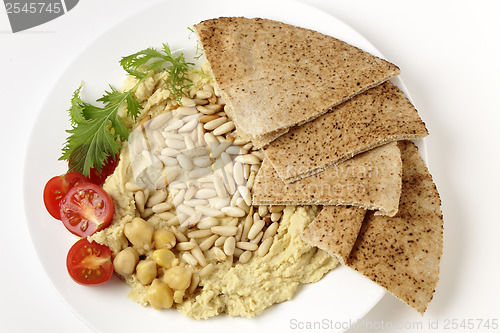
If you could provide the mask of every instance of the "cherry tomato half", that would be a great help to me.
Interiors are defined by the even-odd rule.
[[[73,171],[62,175],[51,178],[46,184],[44,189],[43,198],[45,206],[50,215],[59,220],[61,219],[60,212],[60,203],[69,190],[79,183],[88,182],[87,178],[81,174],[77,172]]]
[[[68,271],[73,280],[81,284],[100,284],[109,280],[113,274],[112,253],[109,247],[94,242],[90,243],[86,238],[82,238],[71,247],[68,253],[66,262]]]
[[[82,237],[86,237],[109,226],[112,220],[114,212],[114,206],[112,200],[106,191],[97,185],[88,182],[78,184],[71,189],[62,200],[60,212],[62,222],[69,231],[78,236]]]

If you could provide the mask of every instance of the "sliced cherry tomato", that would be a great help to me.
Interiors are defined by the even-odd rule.
[[[79,183],[88,182],[88,179],[81,174],[77,172],[73,171],[74,172],[69,172],[63,175],[52,177],[46,184],[44,189],[43,198],[45,206],[50,215],[59,220],[61,219],[60,212],[60,203],[69,190]]]
[[[94,242],[90,243],[86,238],[82,238],[71,247],[68,253],[66,262],[68,271],[73,280],[81,284],[100,284],[109,280],[113,274],[112,253],[109,247]]]
[[[71,189],[62,200],[60,212],[62,221],[66,228],[72,233],[81,237],[86,237],[109,226],[112,220],[114,212],[114,206],[112,200],[105,190],[97,185],[88,182],[78,184]]]
[[[97,185],[102,186],[109,175],[113,173],[118,163],[119,159],[119,155],[115,155],[114,157],[110,155],[107,159],[100,172],[95,168],[90,168],[90,173],[88,177],[88,181]],[[71,159],[69,162],[69,167],[71,167]]]

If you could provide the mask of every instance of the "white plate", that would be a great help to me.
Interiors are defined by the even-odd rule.
[[[71,309],[92,328],[99,331],[151,331],[161,329],[193,329],[206,330],[237,327],[238,332],[256,332],[263,330],[295,331],[314,323],[331,332],[342,332],[362,317],[384,296],[384,290],[359,274],[345,267],[338,267],[318,283],[302,286],[292,300],[272,307],[254,319],[234,318],[223,316],[204,321],[196,321],[185,317],[175,311],[156,311],[150,308],[144,308],[126,298],[129,288],[114,277],[110,283],[96,287],[87,287],[75,284],[67,273],[65,265],[66,253],[76,239],[69,234],[59,222],[51,218],[45,210],[42,200],[44,183],[52,176],[66,172],[66,164],[58,160],[66,135],[65,130],[70,128],[67,113],[73,91],[84,81],[82,99],[92,101],[99,97],[109,84],[119,87],[125,75],[118,63],[121,57],[151,46],[159,47],[164,41],[174,49],[192,49],[197,40],[186,28],[204,19],[222,16],[240,16],[269,18],[312,29],[337,37],[381,57],[380,52],[369,42],[354,30],[331,15],[303,4],[289,1],[205,1],[195,0],[188,3],[170,1],[135,15],[106,32],[80,54],[55,85],[41,109],[30,141],[25,168],[25,203],[28,225],[33,242],[43,267],[55,287]],[[396,78],[394,82],[407,92],[400,80]]]

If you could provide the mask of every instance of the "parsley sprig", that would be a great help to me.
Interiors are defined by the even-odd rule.
[[[120,152],[121,142],[128,140],[130,131],[120,117],[120,110],[125,107],[127,116],[136,121],[142,109],[141,105],[135,98],[134,93],[140,84],[153,73],[162,68],[168,72],[169,77],[166,81],[169,91],[180,103],[181,97],[185,95],[184,89],[192,85],[191,81],[188,77],[189,72],[194,64],[186,62],[182,54],[175,57],[166,43],[160,51],[149,48],[123,58],[120,62],[125,71],[139,80],[130,90],[121,92],[112,87],[97,101],[102,102],[103,106],[97,106],[84,102],[80,97],[81,86],[75,91],[71,100],[71,106],[69,112],[72,128],[66,131],[70,134],[65,143],[60,160],[70,161],[70,170],[80,172],[88,177],[91,169],[96,168],[99,172],[109,156],[115,156]]]

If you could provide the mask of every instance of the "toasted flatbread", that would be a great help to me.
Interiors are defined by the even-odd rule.
[[[392,216],[397,212],[401,190],[401,177],[402,167],[400,154],[397,144],[393,142],[358,155],[353,158],[313,176],[305,178],[291,184],[286,184],[281,180],[268,159],[264,159],[253,186],[253,203],[271,205],[350,205],[366,209],[377,210],[382,214]]]
[[[428,304],[432,299],[439,277],[440,263],[443,247],[443,219],[439,194],[430,174],[421,158],[419,157],[417,148],[411,141],[399,142],[403,163],[403,181],[401,199],[398,212],[395,217],[376,216],[371,212],[367,213],[354,247],[345,264],[361,273],[383,287],[421,313],[425,312]]]
[[[324,206],[322,210],[310,224],[305,229],[301,237],[304,241],[312,246],[315,246],[325,251],[338,259],[340,263],[344,264],[349,257],[357,238],[365,216],[366,210],[364,209],[352,206]]]
[[[426,127],[411,102],[406,98],[401,90],[392,83],[388,81],[380,85],[368,90],[337,106],[327,113],[310,122],[293,128],[287,133],[264,147],[264,151],[282,180],[286,183],[290,183],[317,173],[348,159],[357,154],[392,141],[422,138],[428,135]]]
[[[215,80],[226,102],[229,110],[228,114],[234,122],[239,136],[251,138],[255,147],[259,148],[264,146],[280,135],[284,134],[291,126],[303,124],[325,113],[332,107],[399,74],[399,68],[393,64],[333,37],[311,30],[267,19],[235,17],[224,17],[202,21],[194,26],[199,38],[201,46],[213,72]]]

